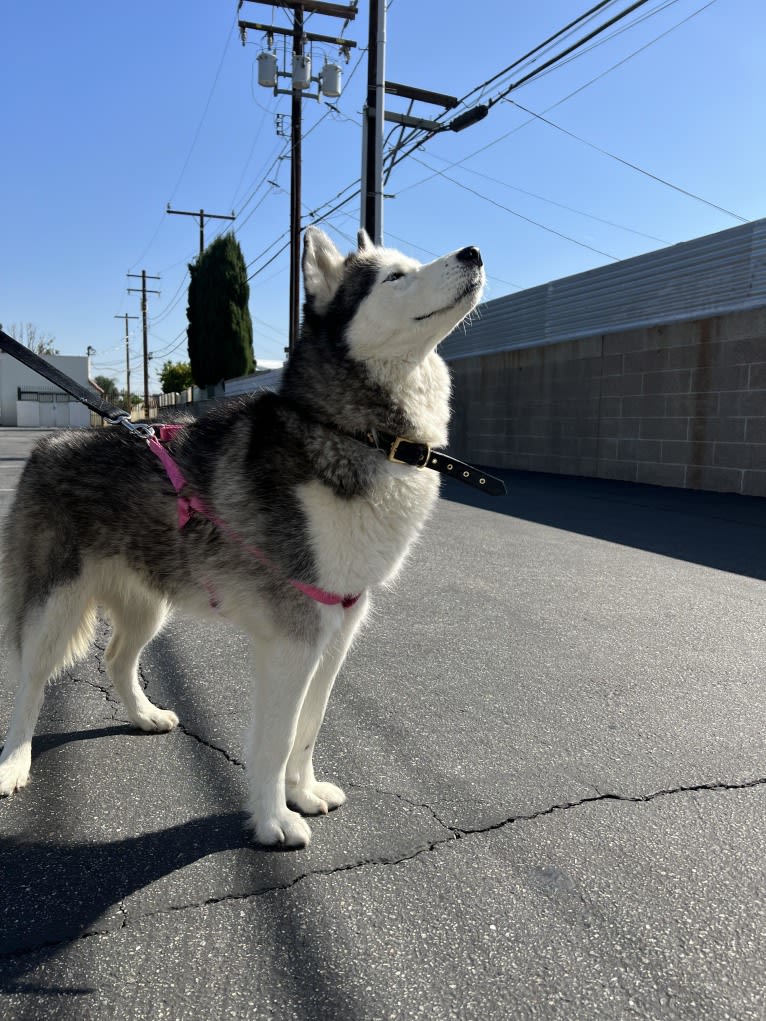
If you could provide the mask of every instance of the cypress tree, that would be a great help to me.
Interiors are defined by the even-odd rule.
[[[210,386],[222,380],[253,373],[255,366],[252,343],[252,323],[248,307],[249,287],[245,263],[241,248],[233,234],[229,233],[214,240],[189,267],[190,277],[187,312],[188,325],[187,329],[189,360],[194,381],[200,387]]]

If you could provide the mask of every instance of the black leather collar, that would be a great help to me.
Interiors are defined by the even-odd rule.
[[[442,451],[435,451],[427,444],[372,428],[362,432],[347,432],[336,425],[315,417],[311,411],[293,398],[279,393],[280,401],[291,408],[305,420],[342,436],[353,439],[381,452],[393,463],[406,465],[419,469],[431,469],[494,496],[507,495],[507,489],[503,481]]]
[[[407,465],[420,469],[431,469],[492,495],[506,495],[507,490],[503,481],[464,462],[444,452],[432,450],[429,445],[373,429],[366,432],[351,434],[356,439],[385,454],[388,460],[394,463]]]

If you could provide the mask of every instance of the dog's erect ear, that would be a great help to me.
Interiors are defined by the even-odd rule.
[[[307,297],[311,297],[318,311],[323,312],[332,300],[342,280],[343,274],[344,258],[332,241],[325,233],[316,227],[310,226],[305,230],[302,262],[305,292]]]
[[[357,232],[357,239],[358,249],[360,252],[374,247],[374,244],[367,232],[363,227]]]

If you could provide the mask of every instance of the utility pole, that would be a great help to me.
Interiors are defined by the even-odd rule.
[[[302,121],[302,98],[299,90],[293,86],[291,100],[291,179],[290,202],[290,263],[289,286],[289,354],[293,351],[297,343],[300,324],[300,269],[301,215],[302,150],[301,143]],[[303,6],[293,12],[293,62],[304,55],[303,28]]]
[[[148,275],[144,269],[140,274],[127,273],[128,277],[140,278],[142,282],[141,288],[128,288],[128,293],[142,293],[141,307],[143,326],[143,347],[144,403],[144,416],[147,420],[150,418],[149,399],[148,365],[149,358],[148,343],[147,293],[158,295],[162,292],[155,290],[148,290],[146,285],[147,279],[154,280],[160,280],[159,276]]]
[[[446,131],[462,131],[487,115],[489,107],[485,104],[469,109],[446,123],[412,116],[411,112],[414,102],[422,102],[443,107],[447,111],[459,105],[457,97],[385,80],[386,0],[369,0],[368,67],[366,103],[363,112],[363,122],[360,223],[376,244],[383,244],[383,187],[391,172],[393,161],[405,127],[418,128],[433,134]],[[394,145],[388,171],[383,179],[383,129],[385,120],[401,126],[399,142]],[[409,100],[409,108],[406,115],[384,109],[384,94],[398,96]]]
[[[179,215],[185,215],[199,218],[199,254],[202,255],[205,247],[204,240],[204,227],[205,219],[219,219],[232,221],[236,219],[236,215],[233,211],[231,215],[225,214],[212,214],[202,209],[198,211],[184,211],[171,209],[169,202],[166,210],[168,214]]]
[[[126,313],[119,315],[115,315],[114,318],[124,319],[125,323],[125,343],[126,365],[126,409],[130,414],[131,408],[130,373],[129,329],[128,322],[131,319],[137,320],[139,316],[131,316]]]
[[[383,237],[382,166],[384,114],[386,15],[385,0],[370,0],[369,15],[367,95],[363,115],[361,224],[375,244],[382,244]]]
[[[243,44],[248,28],[265,33],[271,46],[275,34],[292,37],[292,72],[276,72],[276,54],[260,54],[259,61],[266,55],[270,66],[268,76],[259,69],[259,83],[273,88],[275,95],[289,92],[291,97],[291,168],[290,213],[290,239],[289,340],[288,355],[297,343],[300,324],[300,290],[301,182],[302,160],[301,143],[302,99],[307,98],[319,98],[319,90],[312,94],[305,91],[313,80],[319,82],[323,95],[335,97],[340,94],[340,70],[337,76],[337,91],[331,91],[323,77],[329,65],[316,77],[310,76],[310,56],[305,56],[305,42],[334,43],[342,49],[348,59],[348,50],[357,43],[346,39],[304,32],[304,12],[343,19],[346,23],[354,19],[357,13],[356,2],[347,5],[321,0],[251,0],[274,7],[289,8],[292,12],[292,29],[238,20]],[[291,88],[287,90],[276,87],[279,76],[292,78]]]

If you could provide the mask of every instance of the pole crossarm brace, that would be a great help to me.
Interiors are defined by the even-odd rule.
[[[131,288],[127,288],[128,293],[143,293],[160,295],[162,293],[157,290],[153,290],[146,288]],[[157,280],[162,279],[158,276],[151,276],[147,274],[145,279],[150,280]],[[141,274],[129,274],[126,276],[141,278]]]
[[[252,29],[269,35],[278,34],[292,37],[294,33],[292,29],[241,20],[238,23],[240,29]],[[350,40],[343,38],[311,33],[304,33],[303,37],[306,41],[313,42],[321,42],[336,45],[345,49],[350,49],[357,46],[356,41]]]
[[[236,219],[236,214],[212,214],[202,209],[195,211],[187,211],[171,209],[169,202],[166,210],[168,214],[181,215],[185,215],[197,218],[199,223],[199,251],[201,256],[205,248],[204,239],[204,228],[206,219],[215,219],[232,221]]]
[[[417,128],[433,132],[439,132],[445,130],[447,126],[438,122],[409,115],[386,110],[384,113],[384,120],[410,127]]]
[[[189,211],[177,210],[171,209],[169,205],[166,210],[167,213],[177,215],[187,215],[197,217],[203,216],[206,218],[210,218],[230,220],[236,220],[236,214],[212,214],[202,209],[194,211]]]
[[[386,80],[385,92],[391,95],[400,96],[415,101],[420,101],[441,106],[448,110],[457,106],[459,101],[456,97]]]
[[[279,7],[336,17],[346,20],[353,20],[356,16],[357,10],[356,6],[352,6],[326,2],[320,2],[320,0],[251,0],[251,2],[257,2]]]

